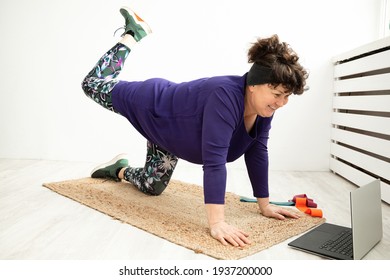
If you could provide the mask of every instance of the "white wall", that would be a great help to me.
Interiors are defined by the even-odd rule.
[[[289,104],[275,115],[269,147],[272,170],[328,170],[332,78],[331,57],[345,51],[378,38],[381,0],[326,0],[321,1],[303,0],[234,0],[163,0],[106,1],[102,0],[2,0],[0,4],[0,31],[1,37],[0,68],[0,158],[16,158],[85,161],[96,161],[105,160],[118,153],[125,152],[132,154],[134,163],[143,163],[145,151],[145,140],[121,117],[103,109],[83,95],[80,85],[81,81],[102,54],[119,39],[113,37],[114,30],[124,24],[119,11],[120,6],[129,3],[153,28],[154,34],[146,39],[131,53],[120,78],[140,80],[152,77],[161,77],[177,81],[184,81],[205,76],[229,74],[243,75],[247,70],[246,51],[257,36],[264,37],[277,33],[281,39],[288,42],[301,57],[303,64],[312,72],[309,81],[310,91],[299,97],[292,97]],[[238,167],[244,163],[240,160],[234,165]]]

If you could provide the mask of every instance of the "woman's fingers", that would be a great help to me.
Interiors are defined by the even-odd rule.
[[[214,225],[211,229],[211,235],[216,239],[222,243],[223,245],[227,245],[229,244],[236,247],[243,247],[250,243],[250,240],[248,238],[249,234],[230,225],[224,222],[220,222],[220,223]]]

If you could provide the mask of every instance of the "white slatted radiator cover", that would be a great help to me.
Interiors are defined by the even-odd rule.
[[[381,179],[382,198],[385,202],[390,203],[390,36],[348,52],[334,58],[334,88],[331,143],[331,150],[330,169],[341,176],[359,186],[366,184],[376,178]]]

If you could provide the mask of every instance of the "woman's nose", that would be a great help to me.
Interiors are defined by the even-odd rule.
[[[280,101],[279,99],[276,103],[278,107],[282,107],[287,104],[288,100],[282,99]]]

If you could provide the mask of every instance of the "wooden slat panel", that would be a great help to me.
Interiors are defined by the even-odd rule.
[[[358,129],[379,133],[383,134],[390,135],[390,118],[373,116],[361,115],[354,114],[338,113],[336,112],[332,114],[332,123],[336,125],[345,126]]]
[[[355,184],[359,186],[362,186],[374,180],[375,178],[363,172],[341,162],[333,158],[331,158],[330,163],[330,169],[334,172],[345,178]],[[382,200],[388,203],[390,203],[390,185],[387,184],[383,182],[381,182],[381,192]]]
[[[354,57],[380,49],[390,46],[390,36],[383,38],[366,44],[358,47],[354,49],[347,52],[345,52],[337,56],[333,57],[332,61],[335,63]]]
[[[390,158],[390,141],[370,136],[344,130],[333,128],[332,130],[332,134],[331,138],[336,141],[367,151],[375,154]]]
[[[390,73],[385,73],[387,74],[383,74],[363,77],[349,79],[341,80],[336,80],[334,83],[334,93],[351,92],[362,92],[371,91],[390,90]]]
[[[390,181],[390,164],[384,161],[361,153],[347,148],[334,143],[331,143],[331,154],[353,164],[361,168],[386,179]]]
[[[334,96],[333,109],[338,110],[351,110],[349,113],[336,112],[332,113],[332,123],[337,126],[343,126],[360,130],[367,131],[368,135],[332,127],[332,134],[331,139],[337,143],[331,143],[330,169],[359,186],[369,183],[377,176],[390,181],[390,164],[383,157],[390,158],[390,140],[374,137],[370,132],[390,135],[390,118],[381,112],[390,112],[390,94],[378,95],[377,91],[390,92],[390,49],[390,37],[360,47],[334,58],[334,93],[351,93],[351,96]],[[390,204],[390,187],[388,183],[381,182],[382,194],[382,199]],[[367,95],[354,95],[354,93],[362,92]],[[355,78],[341,79],[349,76],[353,76]],[[356,148],[366,152],[357,152]],[[344,144],[353,148],[346,147],[340,144]],[[379,111],[382,114],[374,114]],[[374,54],[377,50],[381,51]]]
[[[333,108],[338,109],[360,110],[365,111],[388,112],[390,111],[390,95],[376,95],[374,96],[366,95],[364,96],[338,96],[334,97],[333,102]]]
[[[334,69],[334,78],[341,77],[361,73],[387,68],[389,67],[390,57],[390,49],[379,53],[348,62],[341,64],[336,65]]]

